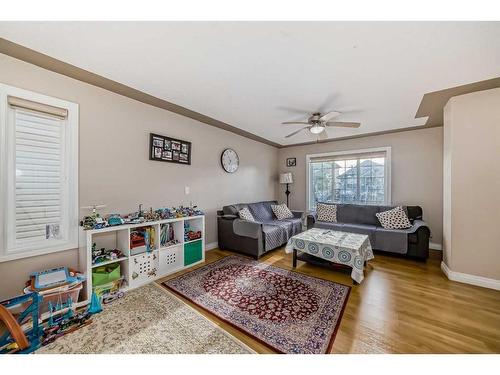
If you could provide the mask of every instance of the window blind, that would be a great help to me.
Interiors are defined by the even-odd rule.
[[[14,113],[15,143],[15,187],[14,192],[15,200],[15,237],[16,245],[21,245],[27,242],[44,241],[60,238],[62,218],[64,170],[64,127],[60,116],[55,116],[44,113],[29,111],[16,106]]]

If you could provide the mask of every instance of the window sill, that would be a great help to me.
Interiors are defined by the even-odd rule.
[[[5,262],[31,257],[35,257],[42,256],[54,253],[72,250],[78,250],[78,243],[77,242],[73,243],[67,244],[57,247],[54,247],[50,249],[36,250],[21,252],[8,254],[0,255],[0,263]]]

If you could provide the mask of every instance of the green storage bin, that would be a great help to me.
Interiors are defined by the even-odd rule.
[[[184,245],[184,267],[202,260],[202,240],[196,240],[198,241],[191,242]]]
[[[92,271],[92,282],[93,286],[99,286],[105,284],[110,283],[117,280],[121,278],[121,273],[120,262],[94,268]]]

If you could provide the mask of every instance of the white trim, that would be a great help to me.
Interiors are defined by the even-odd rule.
[[[210,243],[207,243],[205,246],[205,250],[207,251],[212,250],[218,248],[218,242],[214,242]]]
[[[63,150],[69,150],[65,154],[67,159],[63,161],[64,178],[67,182],[64,194],[67,194],[66,204],[63,208],[63,218],[68,224],[67,228],[64,228],[65,240],[56,242],[46,245],[27,245],[9,252],[6,233],[11,233],[13,229],[8,227],[12,220],[6,217],[6,213],[11,212],[7,196],[9,192],[7,184],[8,178],[1,178],[0,191],[0,231],[0,262],[41,255],[78,248],[78,230],[79,224],[78,213],[78,162],[79,108],[78,104],[26,90],[0,83],[0,142],[0,151],[6,150],[8,133],[6,133],[8,117],[12,112],[7,104],[7,97],[10,95],[37,102],[57,107],[66,108],[68,112],[68,116],[65,122],[66,135]],[[8,166],[12,164],[7,152],[0,152],[0,176],[4,177],[13,173]]]
[[[392,163],[391,158],[391,146],[384,147],[379,147],[373,148],[330,152],[314,154],[307,154],[306,157],[306,210],[309,211],[310,207],[309,180],[309,168],[310,160],[313,158],[329,156],[334,156],[356,154],[367,153],[382,152],[386,152],[385,175],[385,187],[386,197],[385,205],[392,205],[391,184],[392,186],[391,173],[391,167]]]
[[[429,249],[442,251],[442,245],[437,243],[430,242],[429,245]]]
[[[491,289],[500,290],[500,280],[497,280],[469,274],[453,271],[442,261],[441,264],[441,269],[448,279],[454,281],[458,282],[477,286]]]

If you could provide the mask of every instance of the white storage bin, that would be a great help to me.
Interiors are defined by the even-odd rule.
[[[169,274],[176,271],[183,267],[183,244],[179,244],[168,248],[160,250],[159,261],[159,269],[160,275],[164,275]]]
[[[139,284],[142,284],[155,279],[159,274],[159,267],[158,250],[149,253],[145,253],[130,257],[130,286],[133,287]]]

